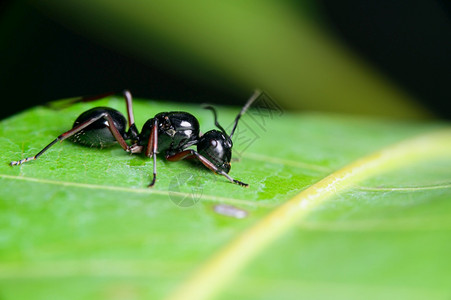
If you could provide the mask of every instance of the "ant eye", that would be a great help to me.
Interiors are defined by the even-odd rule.
[[[211,140],[210,143],[212,146],[212,147],[216,148],[218,143],[217,142],[216,140]]]

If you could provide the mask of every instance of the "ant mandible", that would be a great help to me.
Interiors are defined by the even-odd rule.
[[[156,181],[157,170],[156,165],[156,154],[162,152],[168,161],[177,161],[188,158],[195,158],[212,171],[225,177],[230,181],[244,187],[248,187],[248,184],[235,179],[228,175],[231,167],[232,144],[232,137],[237,127],[238,121],[256,99],[264,93],[259,90],[255,91],[236,117],[229,135],[218,122],[216,111],[212,106],[203,106],[213,112],[215,125],[220,130],[211,130],[202,135],[200,133],[198,120],[190,113],[179,111],[165,112],[159,113],[145,123],[139,133],[134,121],[132,94],[127,89],[123,93],[126,105],[128,120],[128,130],[126,130],[127,119],[117,110],[107,107],[96,107],[84,112],[75,120],[73,128],[60,135],[35,155],[21,160],[10,162],[11,166],[18,165],[35,160],[57,142],[67,139],[85,146],[103,148],[111,146],[117,143],[128,153],[144,153],[148,157],[153,159],[153,177],[151,183],[147,186],[152,187]],[[74,100],[70,103],[93,101],[113,94],[109,93],[93,97],[85,97]],[[197,151],[187,148],[197,145]],[[126,141],[131,140],[130,146]]]

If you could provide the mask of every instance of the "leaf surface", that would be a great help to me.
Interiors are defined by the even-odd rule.
[[[361,299],[362,294],[371,299],[401,298],[412,299],[447,299],[451,294],[449,286],[451,263],[447,256],[451,249],[450,229],[451,139],[447,124],[435,123],[401,122],[336,115],[275,113],[254,109],[244,116],[234,139],[234,158],[230,176],[250,184],[248,189],[232,184],[192,161],[168,162],[159,156],[157,184],[152,190],[146,187],[152,176],[152,161],[140,155],[129,155],[119,147],[92,149],[66,142],[56,144],[36,161],[14,167],[8,166],[9,161],[34,155],[58,135],[70,128],[74,119],[93,104],[78,104],[60,111],[38,107],[3,121],[0,126],[1,159],[0,170],[0,296],[6,299],[78,299],[160,299],[168,297],[192,298],[287,299]],[[135,117],[138,128],[158,112],[176,110],[189,111],[198,117],[203,133],[215,127],[211,112],[193,106],[151,101],[135,101]],[[232,205],[247,212],[247,218],[237,219],[215,213],[213,207],[218,204]],[[228,129],[239,109],[233,107],[220,107],[218,120]],[[195,279],[214,279],[204,295],[186,291],[200,291]],[[123,100],[112,97],[98,103],[124,111]],[[304,199],[322,199],[307,205]]]

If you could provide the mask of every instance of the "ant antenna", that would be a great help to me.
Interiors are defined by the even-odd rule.
[[[244,106],[242,108],[240,112],[235,119],[234,126],[229,136],[231,138],[233,135],[237,127],[238,122],[242,115],[245,113],[255,100],[259,98],[264,93],[262,90],[258,89],[256,89],[252,95],[248,100]]]
[[[213,107],[209,105],[205,105],[201,106],[205,109],[208,109],[212,111],[214,116],[214,120],[216,127],[220,129],[226,136],[228,136],[226,132],[222,126],[221,126],[217,120],[217,116],[216,109]]]

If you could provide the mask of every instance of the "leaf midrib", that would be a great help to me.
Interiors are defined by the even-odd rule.
[[[174,300],[181,299],[208,299],[215,295],[242,269],[265,248],[275,240],[289,230],[293,224],[305,219],[309,212],[337,194],[344,191],[359,182],[373,175],[402,167],[416,161],[428,159],[432,156],[451,156],[451,129],[441,129],[418,136],[385,148],[368,156],[362,158],[331,174],[298,194],[277,208],[252,227],[247,230],[209,259],[180,286],[168,299]]]

